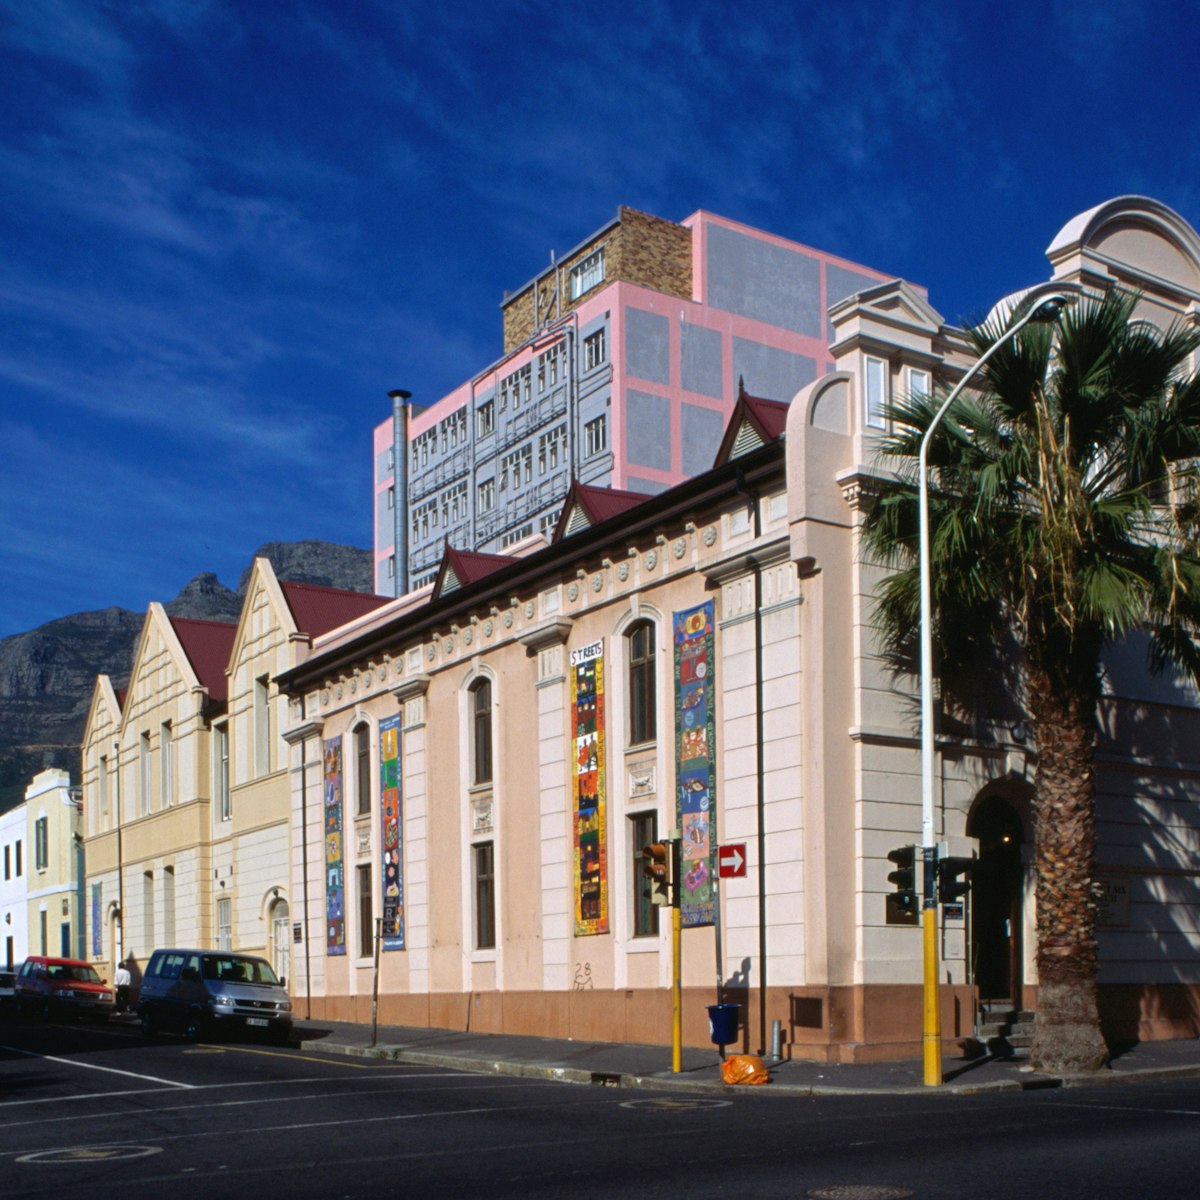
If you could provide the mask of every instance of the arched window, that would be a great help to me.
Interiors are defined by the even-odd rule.
[[[633,745],[654,741],[656,735],[656,701],[655,627],[650,621],[640,621],[626,633],[629,722],[629,742]]]
[[[493,776],[492,745],[492,692],[490,680],[483,678],[472,684],[469,692],[470,702],[472,773],[472,784],[483,784],[492,782]]]

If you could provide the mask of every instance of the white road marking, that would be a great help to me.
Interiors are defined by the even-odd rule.
[[[124,1070],[49,1055],[45,1055],[14,1047],[0,1046],[0,1050],[4,1050],[45,1061],[55,1062],[60,1064],[138,1079],[148,1082],[161,1084],[167,1087],[191,1090],[195,1085]]]

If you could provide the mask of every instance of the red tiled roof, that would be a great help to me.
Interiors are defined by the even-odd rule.
[[[171,617],[170,621],[201,684],[207,690],[210,700],[221,702],[227,700],[227,677],[225,672],[230,660],[237,626],[229,623]]]
[[[556,542],[567,536],[567,527],[572,524],[572,515],[577,508],[583,511],[588,526],[596,526],[645,502],[651,497],[646,494],[587,485],[574,481],[565,498],[558,523],[552,540]]]
[[[317,637],[358,618],[390,602],[394,598],[305,583],[280,581],[280,586],[298,629],[310,637]]]
[[[720,466],[734,456],[735,447],[744,440],[749,425],[750,441],[755,444],[765,444],[775,441],[785,433],[789,404],[782,402],[753,396],[745,392],[743,380],[739,379],[739,395],[726,426],[722,441],[714,462],[714,466]],[[739,448],[736,453],[746,453],[744,449]]]
[[[436,598],[448,591],[468,585],[513,562],[513,558],[509,555],[484,553],[457,549],[447,545],[435,581],[432,595]]]

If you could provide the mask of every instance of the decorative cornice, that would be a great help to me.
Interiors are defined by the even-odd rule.
[[[405,679],[389,690],[398,703],[404,703],[425,695],[431,683],[431,677],[427,674],[416,674]]]
[[[324,720],[308,720],[281,731],[281,736],[290,745],[298,744],[310,737],[319,737],[323,731]]]
[[[719,586],[731,579],[749,573],[755,566],[768,567],[776,565],[787,560],[790,554],[790,541],[786,534],[764,542],[759,542],[749,546],[740,546],[734,551],[700,564],[699,568],[708,582]]]
[[[566,642],[574,623],[571,618],[561,616],[520,635],[517,640],[531,652],[535,653],[550,646]]]

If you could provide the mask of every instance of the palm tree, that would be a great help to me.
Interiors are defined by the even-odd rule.
[[[959,397],[934,435],[929,448],[929,498],[934,642],[943,697],[968,703],[979,679],[1001,680],[1028,714],[1037,749],[1034,806],[1037,926],[1038,1010],[1031,1062],[1039,1070],[1063,1072],[1100,1069],[1108,1059],[1097,1006],[1094,765],[1102,650],[1135,630],[1148,636],[1151,670],[1175,669],[1200,680],[1200,561],[1195,553],[1200,505],[1200,375],[1188,371],[1200,334],[1175,326],[1165,332],[1133,319],[1138,297],[1114,290],[1061,312],[1052,325],[1028,325],[982,368],[976,395]],[[919,627],[916,467],[920,441],[942,401],[921,394],[894,403],[881,455],[893,470],[866,522],[867,547],[894,570],[880,588],[879,607],[886,652],[896,666],[913,671]],[[1000,317],[967,332],[977,354],[992,348],[1006,330]]]

